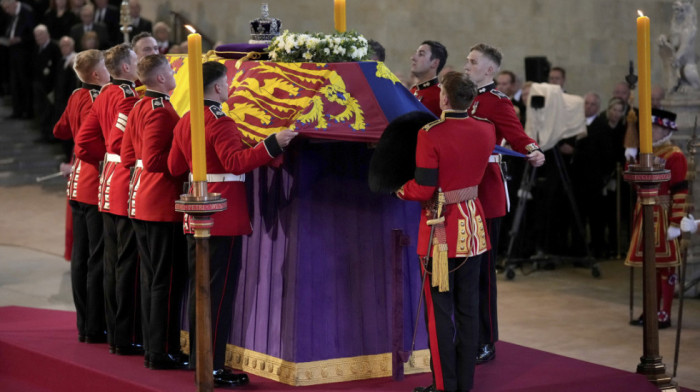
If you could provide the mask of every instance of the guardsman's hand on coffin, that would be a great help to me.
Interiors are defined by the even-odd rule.
[[[297,132],[289,130],[284,130],[275,134],[276,139],[280,147],[283,148],[287,146],[293,138],[297,136],[298,134]]]

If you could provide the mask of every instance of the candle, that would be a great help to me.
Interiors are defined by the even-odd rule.
[[[335,29],[340,33],[344,33],[346,30],[346,0],[334,0],[334,15]]]
[[[188,35],[188,52],[189,74],[190,104],[191,141],[192,149],[192,166],[191,170],[194,181],[206,181],[206,157],[204,131],[204,115],[203,110],[204,106],[203,91],[201,35],[194,33]]]
[[[638,91],[639,117],[638,125],[639,127],[640,154],[652,154],[651,109],[651,81],[650,58],[650,22],[649,18],[643,15],[641,11],[638,11],[639,15],[637,19],[637,54],[639,75],[638,82],[639,87]]]

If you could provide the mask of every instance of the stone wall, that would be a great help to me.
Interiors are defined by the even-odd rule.
[[[428,39],[438,40],[445,44],[449,53],[448,64],[456,68],[462,68],[469,46],[479,42],[487,42],[500,48],[505,55],[503,69],[511,69],[524,78],[524,56],[546,56],[553,65],[560,65],[567,69],[567,92],[582,95],[591,90],[600,93],[605,102],[609,98],[614,83],[624,80],[630,58],[636,62],[636,10],[641,9],[650,17],[652,42],[659,34],[667,33],[672,13],[670,0],[508,0],[494,1],[472,0],[347,0],[347,26],[382,43],[387,49],[387,64],[394,72],[408,74],[409,58],[421,41]],[[169,20],[169,10],[178,11],[190,19],[212,38],[224,43],[245,42],[249,39],[249,21],[259,16],[261,0],[223,0],[206,2],[201,0],[142,0],[143,16],[155,20]],[[284,29],[292,31],[329,32],[333,31],[333,0],[267,0],[271,15],[282,20]],[[653,76],[652,83],[661,83],[661,62],[655,55],[652,59]]]

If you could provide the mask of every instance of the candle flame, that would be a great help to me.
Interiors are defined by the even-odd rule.
[[[642,17],[644,16],[643,12],[640,10],[637,11],[639,16]]]
[[[193,26],[189,25],[185,25],[184,27],[192,33],[196,33],[196,29]]]

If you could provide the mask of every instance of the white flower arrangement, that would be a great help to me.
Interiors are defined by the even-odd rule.
[[[353,31],[331,34],[313,33],[291,33],[286,29],[281,35],[277,36],[266,50],[271,61],[280,62],[314,62],[323,63],[363,61],[369,58],[368,41],[360,34]]]

